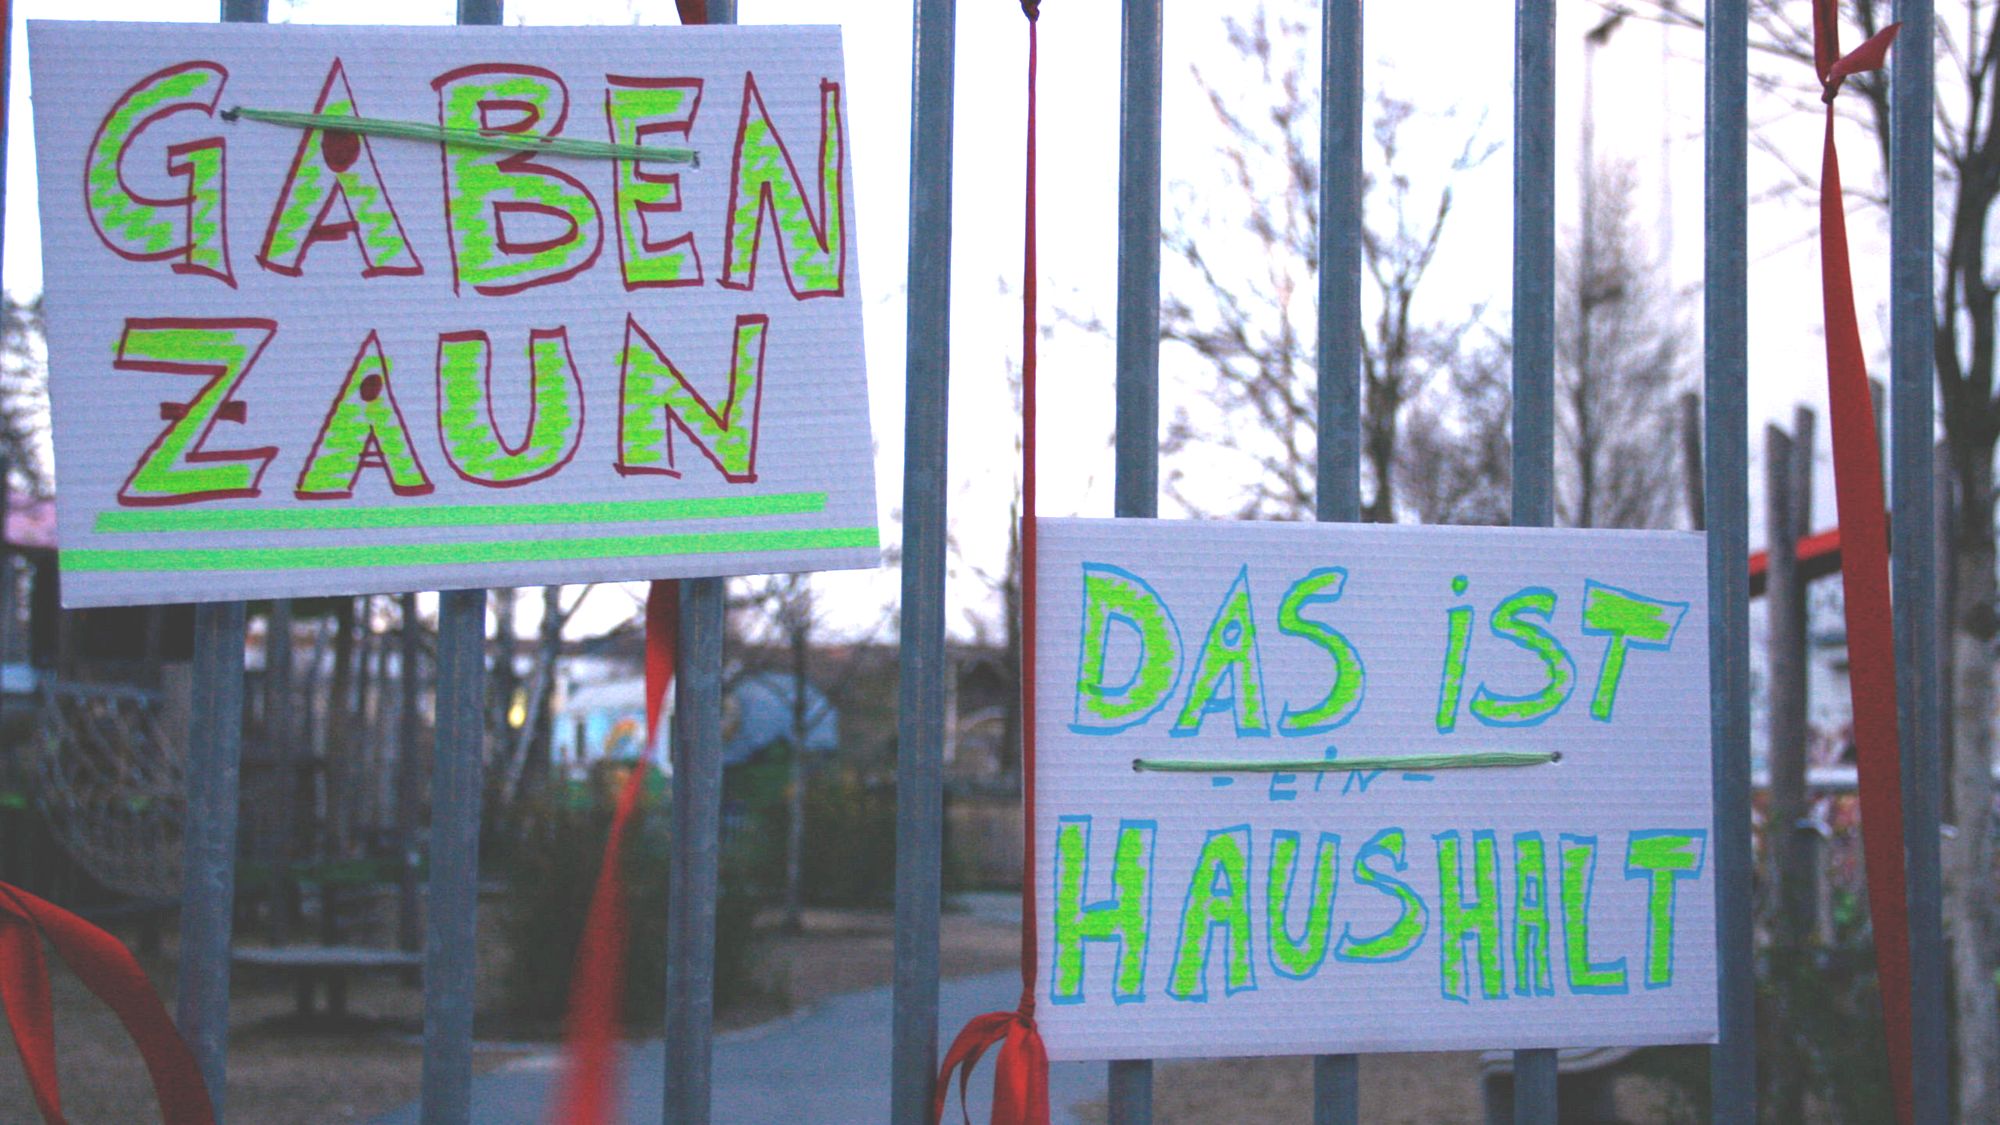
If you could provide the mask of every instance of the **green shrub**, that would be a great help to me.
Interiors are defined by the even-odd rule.
[[[509,958],[503,978],[507,1006],[515,1017],[553,1024],[563,1017],[576,957],[608,834],[621,767],[601,765],[588,786],[551,786],[521,818],[522,831],[507,878],[509,892],[502,919]],[[621,859],[628,926],[622,1018],[627,1028],[657,1029],[664,1007],[670,839],[667,802],[660,787],[650,786],[628,831]],[[725,856],[722,890],[717,907],[716,1004],[723,1008],[747,996],[753,987],[752,917],[755,904],[729,879],[730,860]]]
[[[802,894],[809,903],[831,906],[883,906],[893,902],[896,840],[896,790],[891,778],[842,761],[826,762],[809,775],[806,793],[805,835],[802,865]],[[778,821],[777,838],[782,840],[783,820]]]

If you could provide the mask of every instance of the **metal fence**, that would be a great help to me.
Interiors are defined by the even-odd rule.
[[[936,1067],[945,703],[946,413],[948,383],[955,0],[915,0],[902,599],[901,699],[891,1120],[901,1125],[927,1121]],[[1712,1069],[1716,1121],[1755,1120],[1747,604],[1747,176],[1748,0],[1709,0],[1706,13],[1705,436],[1721,1030]],[[1930,0],[1896,0],[1905,46],[1894,55],[1891,143],[1894,556],[1916,996],[1919,1121],[1946,1120],[1946,1050],[1938,906],[1938,603],[1933,559],[1932,214]],[[441,595],[425,995],[423,1117],[427,1125],[469,1121],[485,617],[483,590]],[[676,735],[664,1121],[676,1125],[708,1122],[720,779],[723,594],[719,579],[685,584]],[[226,1038],[246,608],[229,602],[198,610],[178,1017],[220,1107]],[[1157,514],[1163,0],[1123,0],[1118,238],[1116,516]],[[1360,246],[1364,77],[1361,0],[1324,0],[1320,242],[1318,518],[1352,522],[1359,513]],[[1552,523],[1555,340],[1555,25],[1553,0],[1517,0],[1514,141],[1514,522]],[[1315,1059],[1314,1122],[1358,1120],[1358,1059],[1348,1054]],[[1554,1122],[1557,1060],[1551,1049],[1517,1053],[1516,1121]],[[1110,1121],[1130,1125],[1151,1120],[1152,1063],[1132,1059],[1109,1064]],[[457,0],[460,24],[500,24],[501,0]],[[267,0],[222,0],[225,21],[264,21]],[[708,0],[709,22],[734,23],[734,0]]]

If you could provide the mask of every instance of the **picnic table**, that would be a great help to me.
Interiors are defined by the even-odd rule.
[[[336,1019],[346,1015],[346,983],[349,974],[360,972],[402,972],[421,969],[423,958],[420,952],[352,945],[289,945],[270,947],[241,947],[232,951],[232,961],[238,965],[281,970],[291,975],[295,981],[298,1013],[302,1018],[314,1016],[316,986],[325,985],[328,1015]]]

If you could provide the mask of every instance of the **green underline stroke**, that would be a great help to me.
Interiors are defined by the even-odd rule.
[[[238,106],[220,114],[228,122],[239,118],[300,129],[332,130],[437,143],[458,147],[504,151],[519,151],[588,159],[630,160],[700,167],[698,151],[685,147],[628,145],[580,138],[550,137],[505,131],[453,128],[432,124],[352,116],[262,109]]]
[[[795,492],[746,497],[736,496],[629,501],[418,506],[377,506],[353,508],[211,509],[123,509],[100,512],[92,527],[96,533],[127,533],[391,529],[484,526],[541,526],[808,514],[825,510],[826,492]]]
[[[1313,773],[1394,770],[1414,771],[1431,770],[1521,767],[1556,763],[1562,759],[1559,752],[1494,751],[1487,752],[1401,755],[1336,759],[1310,759],[1255,761],[1176,760],[1168,759],[1133,759],[1133,770],[1141,772],[1196,773]]]
[[[62,550],[60,564],[73,571],[116,572],[256,571],[458,565],[660,557],[795,550],[874,549],[880,545],[874,526],[846,528],[716,532],[460,543],[380,544],[318,547],[112,549],[85,548]]]

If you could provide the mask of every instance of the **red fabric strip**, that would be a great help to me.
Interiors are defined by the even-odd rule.
[[[567,1009],[563,1067],[549,1120],[560,1125],[603,1125],[613,1119],[617,1104],[619,1030],[629,928],[620,871],[623,843],[640,796],[664,708],[665,693],[674,676],[679,626],[679,582],[658,580],[650,585],[646,611],[645,650],[646,742],[619,794],[580,944]]]
[[[110,1007],[137,1046],[147,1067],[165,1125],[214,1125],[212,1105],[193,1056],[139,965],[122,943],[103,930],[72,913],[10,885],[0,884],[0,999],[39,1112],[49,1125],[64,1123],[56,1072],[52,1005],[42,941],[46,940],[86,987]]]
[[[1047,1054],[1034,1021],[1038,934],[1034,877],[1037,870],[1035,839],[1035,721],[1037,570],[1038,551],[1036,470],[1037,434],[1036,102],[1038,0],[1021,0],[1028,23],[1022,353],[1022,508],[1020,520],[1021,646],[1020,680],[1024,838],[1022,881],[1021,970],[1022,990],[1016,1010],[976,1016],[960,1033],[943,1060],[934,1091],[933,1122],[942,1122],[953,1072],[957,1070],[962,1114],[969,1123],[964,1092],[974,1067],[987,1049],[997,1043],[991,1125],[1047,1125],[1050,1119]]]
[[[1826,101],[1820,205],[1822,277],[1829,393],[1850,669],[1850,685],[1863,829],[1863,847],[1889,1066],[1899,1121],[1909,1123],[1913,1107],[1909,927],[1906,898],[1894,640],[1881,457],[1854,303],[1832,102],[1846,76],[1880,68],[1899,25],[1889,26],[1846,57],[1839,56],[1836,0],[1815,0],[1815,59]]]
[[[707,20],[706,15],[706,0],[675,0],[677,10],[682,24],[689,25],[705,24]]]

